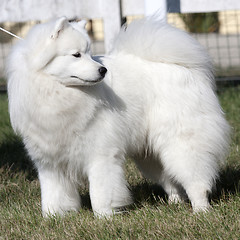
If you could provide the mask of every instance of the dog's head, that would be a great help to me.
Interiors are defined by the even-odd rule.
[[[56,78],[56,80],[67,86],[88,86],[93,85],[101,81],[104,77],[107,71],[107,69],[97,62],[92,59],[90,53],[90,40],[85,29],[86,21],[75,22],[69,23],[65,16],[54,21],[40,25],[29,34],[31,39],[30,44],[32,46],[31,55],[29,58],[29,64],[37,71],[41,71]]]

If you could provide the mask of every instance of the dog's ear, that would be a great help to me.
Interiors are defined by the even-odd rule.
[[[51,39],[55,39],[58,38],[59,35],[62,30],[63,32],[63,30],[67,24],[68,22],[67,18],[66,17],[62,17],[58,19],[57,19],[55,23],[54,30],[51,36]]]
[[[86,20],[82,20],[77,22],[78,26],[79,27],[85,29],[85,27],[87,23],[87,21]]]

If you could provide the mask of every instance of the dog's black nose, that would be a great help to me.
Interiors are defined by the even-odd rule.
[[[102,78],[103,77],[104,77],[107,71],[108,70],[104,67],[100,67],[99,70],[98,70]]]

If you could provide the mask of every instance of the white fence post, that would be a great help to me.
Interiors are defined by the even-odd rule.
[[[145,16],[154,15],[152,14],[157,13],[157,16],[164,21],[167,21],[167,0],[144,0],[145,8]]]
[[[103,0],[101,4],[102,4],[102,8],[104,25],[104,38],[105,52],[108,53],[112,48],[114,39],[120,30],[121,24],[121,17],[120,4],[120,0]]]

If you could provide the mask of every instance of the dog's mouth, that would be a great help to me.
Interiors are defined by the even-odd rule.
[[[76,76],[71,76],[71,78],[76,78],[84,82],[92,83],[96,83],[101,81],[103,78],[104,77],[101,77],[95,80],[88,80],[80,78]]]
[[[65,85],[70,87],[73,86],[79,86],[77,85],[82,86],[86,85],[90,86],[88,85],[93,85],[98,83],[102,81],[104,77],[100,77],[96,79],[91,80],[85,79],[79,78],[81,77],[75,76],[74,75],[69,77],[79,80],[79,83],[77,82],[67,84]]]

